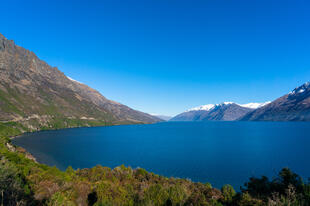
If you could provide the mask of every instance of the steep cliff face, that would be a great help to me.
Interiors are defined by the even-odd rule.
[[[133,123],[153,123],[161,120],[146,113],[137,111],[119,103],[109,100],[103,96],[97,91],[91,88],[86,85],[70,79],[55,67],[51,67],[45,62],[41,60],[32,52],[16,45],[12,40],[8,40],[4,36],[0,34],[0,121],[10,121],[23,122],[25,126],[42,127],[50,127],[60,121],[63,121],[69,124],[75,122],[75,124],[87,124],[91,122],[101,125],[110,124]]]
[[[296,88],[289,93],[275,100],[269,104],[254,111],[249,113],[240,119],[246,121],[310,121],[310,83],[308,82]]]

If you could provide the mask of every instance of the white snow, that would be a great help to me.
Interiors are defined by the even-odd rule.
[[[226,102],[222,103],[222,104],[226,105],[233,104],[235,102]],[[221,104],[217,104],[217,105],[221,105]]]
[[[68,79],[74,82],[76,82],[82,84],[82,83],[69,77],[68,75],[67,77]]]
[[[304,89],[301,89],[297,92],[300,93],[301,93],[305,91]]]
[[[198,111],[203,110],[204,111],[208,111],[214,108],[216,106],[213,104],[206,104],[208,105],[203,105],[196,107],[186,110],[186,112],[193,111]]]
[[[292,91],[288,93],[290,94],[303,93],[305,90],[303,86],[302,86],[298,88],[296,88]]]
[[[270,101],[262,103],[254,103],[240,104],[237,105],[248,108],[255,109],[262,107],[270,103]]]
[[[289,91],[289,95],[292,95],[305,92],[308,88],[310,84],[310,82],[307,82],[305,83],[299,87],[296,88],[290,92]]]

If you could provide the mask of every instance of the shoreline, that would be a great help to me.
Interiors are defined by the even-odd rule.
[[[65,169],[61,170],[58,167],[38,162],[36,158],[24,148],[13,144],[10,140],[21,137],[26,134],[37,133],[47,131],[52,131],[83,128],[91,128],[89,127],[72,127],[68,128],[35,131],[22,133],[11,137],[4,140],[4,146],[10,151],[18,154],[19,158],[26,159],[21,163],[19,159],[12,164],[15,164],[19,167],[21,172],[26,171],[26,175],[30,170],[32,175],[25,177],[34,194],[38,197],[43,188],[47,192],[51,184],[57,185],[57,190],[50,194],[59,194],[59,192],[64,195],[63,191],[68,189],[63,187],[63,185],[73,184],[77,184],[76,180],[81,180],[86,177],[90,179],[84,180],[78,184],[92,185],[96,189],[87,191],[86,194],[88,195],[94,192],[97,194],[106,194],[96,187],[100,184],[113,186],[117,185],[125,192],[132,191],[132,194],[142,194],[139,189],[141,185],[143,186],[147,185],[146,189],[143,194],[146,198],[150,191],[157,192],[152,189],[159,188],[169,192],[171,188],[176,187],[184,192],[188,192],[187,196],[183,198],[190,201],[192,196],[201,195],[202,198],[207,198],[211,201],[215,200],[219,202],[223,201],[222,195],[226,194],[225,189],[229,188],[234,191],[234,197],[238,202],[247,193],[238,188],[236,185],[229,185],[227,180],[223,183],[213,185],[206,181],[194,181],[190,178],[165,175],[154,174],[151,170],[149,171],[139,167],[134,168],[129,166],[120,165],[113,167],[104,166],[100,163],[95,166],[74,169],[69,166]],[[134,183],[139,186],[133,190],[127,190],[126,184],[131,184]],[[78,192],[81,189],[73,187],[69,190]],[[265,184],[271,184],[273,180],[271,176],[267,176],[271,181]],[[246,179],[241,185],[242,186],[250,180]],[[8,161],[14,161],[14,157],[12,160],[9,156]],[[33,177],[41,177],[42,179],[38,180]],[[101,177],[100,181],[97,181],[97,177]],[[56,182],[61,180],[61,185]],[[87,196],[85,198],[85,202],[87,202]],[[255,195],[252,199],[250,200],[255,200]],[[95,126],[98,127],[107,127],[105,126]],[[34,168],[31,172],[30,168]],[[53,198],[53,196],[49,196],[49,198]],[[120,126],[118,125],[110,125],[113,126]],[[208,192],[207,195],[203,192]]]
[[[18,138],[26,134],[36,133],[43,132],[63,130],[71,129],[84,128],[88,128],[105,127],[123,126],[138,125],[150,125],[159,123],[161,122],[156,122],[152,123],[142,123],[124,124],[116,124],[108,125],[90,126],[81,126],[73,127],[57,128],[53,129],[53,128],[48,129],[34,130],[36,131],[22,132],[22,133],[15,136],[9,136],[8,138],[11,140]]]
[[[71,128],[54,129],[46,130],[42,130],[31,132],[26,132],[19,135],[17,135],[11,138],[11,140],[14,140],[15,138],[19,138],[29,134],[30,135],[36,133],[36,138],[39,142],[40,135],[44,135],[44,133],[41,134],[40,132],[52,132],[50,133],[45,133],[51,138],[55,135],[62,134],[57,132],[60,130],[77,129],[81,128],[82,129],[92,128],[90,127],[69,127]],[[100,159],[96,161],[99,165],[108,167],[112,169],[120,165],[126,163],[122,160],[125,160],[120,158],[120,159],[117,164],[112,165],[108,165],[104,163],[100,165]],[[93,168],[96,164],[84,164],[84,168],[83,165],[75,165],[76,170],[77,169],[89,169]],[[225,183],[229,182],[228,183],[232,184],[237,188],[243,185],[243,183],[247,180],[247,178],[252,175],[249,175],[242,179],[245,179],[241,181],[239,182],[241,183],[235,184],[231,181],[223,182]],[[49,161],[47,162],[44,158],[45,163],[38,162],[38,163],[46,165],[52,168],[55,164],[56,165],[53,161]],[[33,150],[35,153],[39,154],[36,158],[31,152],[27,151],[27,152],[33,156],[37,161],[37,157],[41,157],[41,154],[45,154],[43,149],[40,153],[37,153],[37,150]],[[59,165],[58,170],[59,168],[62,172],[63,171],[70,165],[62,164],[57,164]],[[193,181],[195,182],[199,182],[210,181],[210,179],[197,179]],[[160,172],[163,176],[169,177],[173,177],[177,177],[172,175],[174,174],[168,173],[164,174]],[[129,125],[110,125],[108,126],[93,126],[96,127],[100,127],[121,126],[131,126]],[[265,170],[268,172],[260,173],[261,174],[268,174],[268,178],[273,176],[268,173],[272,170]],[[182,177],[178,177],[181,178],[188,178],[192,179],[192,175],[190,173],[190,175]],[[286,165],[280,165],[279,169],[285,167],[290,167],[292,166]],[[156,167],[147,167],[152,171],[157,169],[157,167]],[[29,140],[28,143],[28,148],[32,150],[31,144]],[[140,127],[138,126],[130,128],[132,130],[137,129]],[[308,175],[307,174],[303,174],[303,178],[307,179]],[[218,188],[222,186],[222,182],[221,184],[216,184],[217,189]],[[83,130],[83,132],[86,132],[85,134],[86,136],[88,130]],[[16,147],[20,147],[18,145],[14,144]],[[78,131],[75,134],[81,133]],[[21,148],[23,148],[23,145],[21,145]],[[69,157],[67,161],[70,161]],[[74,161],[73,163],[71,162],[70,164],[74,164]],[[277,170],[273,170],[271,171],[275,171]],[[299,173],[303,173],[301,172],[299,171]],[[61,160],[58,161],[61,162]],[[136,168],[135,165],[134,168]],[[142,168],[144,168],[143,165]],[[52,154],[54,153],[49,153]]]
[[[156,122],[154,123],[150,123],[130,124],[117,124],[111,125],[91,126],[83,126],[71,127],[50,129],[36,130],[37,131],[24,132],[20,134],[13,136],[8,137],[9,139],[9,143],[8,141],[5,145],[10,151],[15,152],[22,152],[28,159],[32,160],[36,163],[45,165],[49,167],[53,167],[44,163],[39,162],[35,156],[25,148],[17,145],[12,142],[12,140],[23,137],[24,135],[29,134],[44,132],[54,131],[58,131],[72,129],[88,128],[107,127],[121,126],[140,125],[149,125],[158,123],[162,123],[160,122]],[[91,167],[85,168],[87,167],[78,169],[90,169],[94,167]],[[104,165],[99,164],[100,166],[105,167]],[[61,170],[62,171],[61,169],[57,167],[57,169]],[[14,151],[11,150],[13,147]],[[114,168],[109,167],[109,168],[114,169]],[[137,167],[137,169],[139,168],[141,167]],[[20,150],[22,151],[17,151]]]

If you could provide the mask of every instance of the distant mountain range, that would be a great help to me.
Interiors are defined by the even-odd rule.
[[[151,115],[159,118],[166,121],[170,120],[172,117],[170,116],[165,115],[151,114]]]
[[[239,120],[246,121],[310,121],[310,83],[308,82],[296,88],[289,93],[275,100],[266,106],[262,107],[250,112]]]
[[[124,105],[106,98],[97,91],[79,82],[67,77],[55,67],[51,67],[45,62],[41,60],[32,52],[16,45],[12,40],[8,40],[0,33],[0,122],[15,122],[22,126],[26,130],[38,130],[44,128],[61,128],[75,126],[108,125],[120,124],[147,123],[152,123],[162,121],[159,118],[139,111],[134,110]]]
[[[204,105],[190,109],[170,119],[170,121],[204,121],[211,120],[234,121],[238,120],[243,121],[310,121],[310,82],[308,82],[296,88],[287,94],[271,102],[261,103],[238,104],[231,102],[227,102],[220,104],[213,105],[213,104]]]
[[[170,121],[206,121],[210,120],[217,121],[233,121],[238,119],[242,117],[248,113],[252,111],[269,103],[270,102],[264,103],[259,103],[239,104],[231,102],[223,102],[225,103],[217,104],[212,104],[204,105],[190,109],[170,119]]]

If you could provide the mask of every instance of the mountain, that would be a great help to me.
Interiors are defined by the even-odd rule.
[[[212,104],[204,105],[190,109],[172,118],[170,121],[206,121],[210,120],[217,121],[221,120],[222,121],[233,121],[238,119],[257,108],[263,106],[268,103],[259,103],[239,104],[231,102],[225,102],[221,104]]]
[[[171,119],[173,117],[165,115],[151,114],[153,116],[160,118],[162,120],[167,121]]]
[[[239,120],[246,121],[310,121],[310,82],[308,82],[296,88],[289,93],[275,100],[269,104],[265,106],[251,112],[244,116]]]
[[[108,125],[128,123],[153,123],[161,120],[160,119],[150,115],[130,108],[117,102],[109,100],[103,96],[97,91],[91,88],[86,85],[65,76],[62,72],[55,67],[51,67],[45,62],[41,60],[32,52],[19,46],[15,45],[14,41],[7,39],[0,33],[0,122],[15,122],[30,130],[37,130],[41,128],[59,128],[75,126],[104,125]]]

